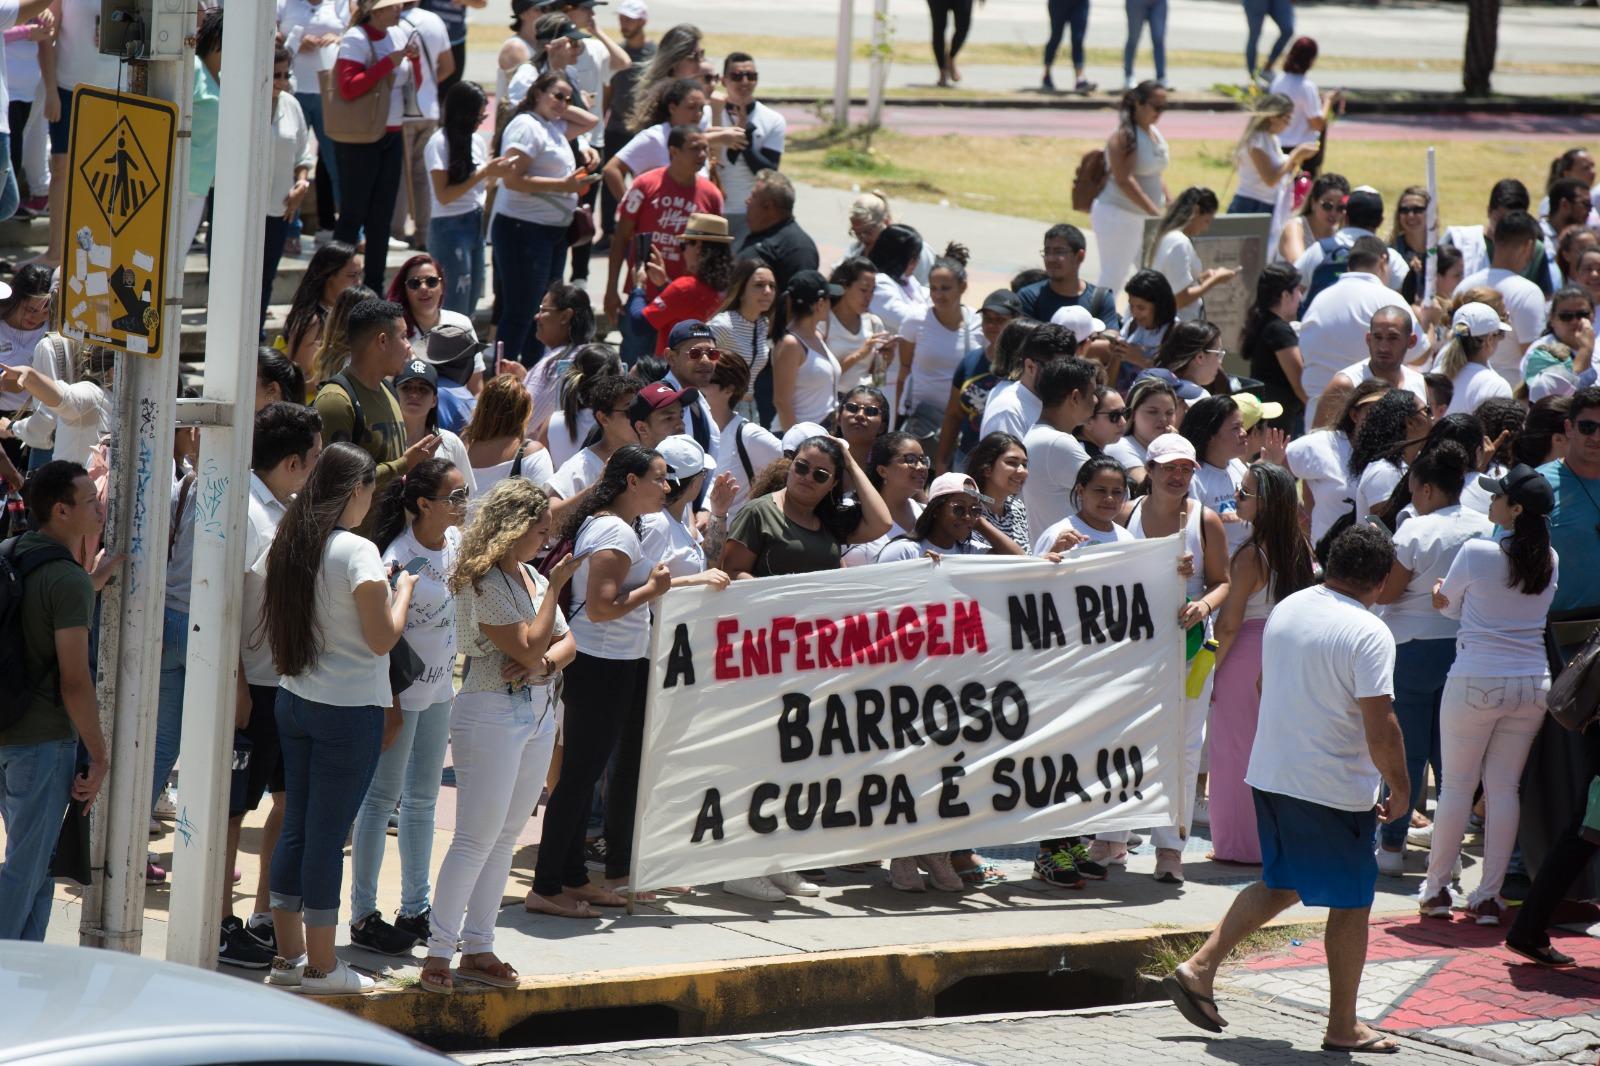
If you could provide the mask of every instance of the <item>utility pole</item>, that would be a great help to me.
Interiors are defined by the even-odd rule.
[[[210,969],[217,965],[222,887],[229,884],[223,868],[242,623],[242,581],[248,501],[258,323],[262,296],[263,221],[266,217],[271,146],[274,7],[265,1],[234,5],[224,29],[219,128],[229,131],[227,151],[218,151],[211,242],[227,252],[216,260],[210,276],[202,399],[179,401],[180,422],[201,428],[199,469],[194,490],[196,514],[180,765],[184,768],[180,815],[187,828],[175,841],[167,959]]]
[[[125,561],[103,593],[100,618],[97,693],[102,726],[111,748],[109,774],[91,820],[92,885],[86,891],[80,929],[81,943],[139,954],[142,943],[142,927],[171,496],[174,413],[178,375],[185,248],[179,248],[179,212],[170,212],[164,242],[167,265],[160,359],[120,356],[115,371],[116,423],[113,434],[110,503],[105,539],[107,551],[125,553]],[[112,25],[128,27],[129,90],[176,104],[178,121],[168,192],[180,209],[187,182],[196,0],[127,0]]]
[[[839,129],[847,129],[850,125],[849,117],[853,21],[853,0],[840,0],[838,9],[833,125]]]

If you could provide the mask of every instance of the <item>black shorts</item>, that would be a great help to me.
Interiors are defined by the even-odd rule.
[[[286,790],[283,763],[275,717],[275,706],[278,690],[277,686],[249,685],[252,706],[250,720],[244,731],[252,743],[245,798],[248,810],[258,809],[264,793],[280,793]]]

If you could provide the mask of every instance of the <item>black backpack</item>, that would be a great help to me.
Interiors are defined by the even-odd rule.
[[[53,541],[20,555],[18,549],[20,537],[13,537],[0,544],[0,676],[8,679],[0,698],[0,733],[17,724],[26,711],[32,696],[32,679],[27,676],[25,643],[22,627],[23,589],[25,579],[43,565],[56,561],[76,562],[66,547]]]
[[[353,420],[349,442],[363,448],[367,448],[366,435],[367,425],[357,392],[347,372],[341,372],[324,383],[323,388],[334,386],[345,392],[352,406]],[[382,382],[382,389],[395,397],[398,404],[398,397],[390,381],[386,377]]]

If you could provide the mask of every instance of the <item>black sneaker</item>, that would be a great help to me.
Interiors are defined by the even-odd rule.
[[[274,950],[265,947],[245,929],[244,924],[239,918],[231,916],[222,920],[218,956],[218,962],[238,967],[254,969],[268,969],[274,956]]]
[[[257,943],[272,952],[276,952],[276,944],[275,929],[271,920],[259,923],[249,922],[244,923],[244,931]]]
[[[414,936],[416,943],[425,943],[431,936],[430,921],[431,909],[426,909],[419,914],[412,916],[398,914],[393,924],[394,928],[399,931]]]
[[[417,943],[412,934],[397,929],[382,918],[378,912],[373,912],[350,926],[351,943],[385,955],[396,956],[407,956]]]
[[[589,870],[604,872],[607,865],[608,848],[605,837],[597,837],[586,842],[584,850],[585,864]]]
[[[1084,876],[1080,873],[1070,852],[1063,847],[1048,853],[1041,852],[1036,859],[1033,872],[1033,877],[1057,886],[1078,889],[1084,888],[1086,882]]]
[[[1511,904],[1519,904],[1525,900],[1532,887],[1532,881],[1526,873],[1520,872],[1508,872],[1505,876],[1500,894],[1500,898]]]
[[[1069,845],[1068,848],[1073,864],[1082,876],[1089,879],[1105,880],[1109,872],[1106,866],[1093,860],[1089,856],[1088,846],[1079,840]]]

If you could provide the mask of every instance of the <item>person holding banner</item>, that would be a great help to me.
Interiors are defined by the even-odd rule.
[[[565,917],[589,917],[582,905],[623,907],[631,862],[634,814],[649,668],[650,604],[670,588],[671,570],[644,553],[640,519],[664,508],[670,491],[668,464],[658,452],[627,443],[612,453],[598,482],[566,520],[563,536],[573,540],[572,557],[580,561],[574,576],[571,627],[576,643],[576,658],[566,672],[563,702],[572,712],[563,723],[563,767],[547,807],[532,891],[526,901],[529,910]],[[608,846],[604,885],[590,885],[584,856],[585,830],[595,786],[615,751],[617,761],[607,794],[605,836]]]
[[[911,533],[888,544],[879,554],[878,561],[883,563],[954,554],[1026,555],[1026,551],[984,517],[983,500],[975,481],[968,475],[952,473],[938,476],[930,487],[926,507],[918,517]],[[989,548],[977,547],[974,533],[980,533],[988,542]]]
[[[1021,439],[1004,431],[994,431],[983,437],[973,449],[967,463],[966,473],[975,480],[984,499],[984,519],[1026,551],[1032,543],[1029,513],[1023,495],[1029,474],[1029,455]],[[974,539],[988,543],[981,533]]]
[[[1034,554],[1041,556],[1063,549],[1061,537],[1070,530],[1079,535],[1077,543],[1066,543],[1065,548],[1076,547],[1080,544],[1104,544],[1138,539],[1126,528],[1116,522],[1129,494],[1128,476],[1125,469],[1116,459],[1102,455],[1091,459],[1079,470],[1072,496],[1074,512],[1045,530],[1034,547]]]
[[[1395,559],[1387,532],[1360,524],[1342,533],[1331,548],[1324,583],[1299,591],[1276,605],[1264,631],[1261,713],[1246,780],[1253,788],[1263,858],[1263,878],[1240,893],[1204,945],[1163,981],[1163,989],[1187,1021],[1208,1032],[1221,1033],[1226,1023],[1216,1008],[1213,988],[1220,965],[1243,939],[1296,903],[1330,908],[1326,937],[1330,985],[1329,1019],[1322,1044],[1323,1051],[1387,1053],[1399,1045],[1357,1019],[1357,995],[1367,948],[1368,923],[1377,877],[1374,844],[1377,824],[1409,817],[1409,787],[1400,728],[1392,708],[1395,644],[1386,626],[1371,612]],[[1388,796],[1379,800],[1381,783],[1389,784]]]
[[[1228,595],[1228,547],[1224,526],[1217,514],[1189,494],[1199,464],[1196,451],[1188,439],[1176,433],[1165,434],[1152,441],[1146,458],[1150,493],[1125,506],[1121,520],[1137,539],[1154,539],[1181,533],[1183,547],[1176,564],[1186,584],[1186,601],[1179,615],[1185,631],[1203,627],[1202,633],[1209,635],[1212,617]],[[1182,850],[1189,831],[1213,679],[1207,675],[1197,696],[1182,700],[1186,741],[1181,792],[1184,822],[1155,829],[1150,838],[1156,849],[1155,880],[1169,884],[1183,884]],[[1100,833],[1088,852],[1089,860],[1102,865],[1126,865],[1127,832]],[[1192,640],[1191,665],[1203,642]]]
[[[841,565],[848,568],[877,562],[880,551],[892,540],[909,535],[925,508],[920,499],[928,483],[930,462],[917,439],[908,433],[893,431],[881,435],[874,441],[866,470],[869,479],[882,497],[891,516],[892,524],[888,532],[870,543],[849,545],[841,554]]]
[[[665,506],[658,512],[641,517],[642,541],[647,556],[669,567],[673,587],[707,586],[719,590],[727,587],[729,576],[714,565],[720,559],[727,532],[728,509],[739,486],[730,472],[717,476],[707,498],[707,520],[703,536],[690,506],[700,498],[705,479],[718,463],[689,434],[678,434],[660,441],[659,450],[667,465],[670,488]]]

